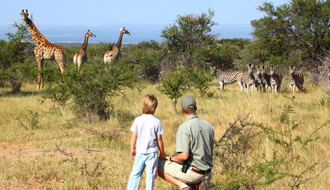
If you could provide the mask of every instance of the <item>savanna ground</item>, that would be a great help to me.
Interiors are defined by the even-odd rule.
[[[134,160],[129,156],[130,150],[129,146],[131,134],[130,127],[135,117],[141,115],[141,99],[148,93],[154,93],[158,99],[159,103],[155,116],[161,120],[165,131],[164,138],[165,151],[169,155],[175,153],[175,134],[178,127],[184,120],[183,116],[175,111],[171,100],[158,90],[158,84],[140,84],[138,89],[126,89],[118,96],[111,99],[112,105],[111,117],[106,121],[96,121],[90,125],[83,120],[74,120],[74,115],[69,109],[58,106],[53,107],[50,100],[41,103],[41,97],[44,90],[36,91],[36,84],[24,84],[19,94],[12,95],[9,88],[0,88],[0,189],[125,189]],[[329,146],[330,142],[330,130],[329,125],[316,130],[330,119],[330,105],[329,100],[325,95],[325,88],[308,85],[308,79],[305,86],[306,91],[295,93],[294,103],[292,99],[292,95],[285,80],[280,94],[254,92],[248,94],[240,92],[239,87],[235,84],[225,86],[225,91],[221,92],[218,83],[214,80],[213,85],[202,99],[197,90],[188,91],[183,94],[196,97],[198,109],[198,116],[212,124],[215,130],[215,140],[220,139],[230,124],[234,122],[238,115],[251,116],[252,120],[279,131],[286,130],[279,121],[285,105],[293,105],[294,112],[291,116],[298,126],[294,133],[303,137],[301,138],[320,137],[303,149],[297,148],[292,152],[302,155],[298,164],[293,167],[293,173],[299,174],[306,169],[305,166],[318,162],[330,162]],[[310,174],[311,179],[301,185],[299,189],[330,189],[330,172],[329,168],[320,173],[316,167],[316,173]],[[276,146],[273,142],[260,140],[251,143],[251,148],[269,155]],[[211,183],[214,185],[224,180],[222,164],[215,161]],[[256,189],[290,189],[290,180],[286,178],[266,186],[260,186]],[[157,177],[154,189],[176,189],[178,188]],[[140,185],[140,189],[145,189],[145,179],[143,175]]]

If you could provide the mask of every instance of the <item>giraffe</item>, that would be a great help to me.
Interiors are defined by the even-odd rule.
[[[75,54],[73,58],[73,62],[78,64],[78,70],[82,64],[87,62],[87,58],[86,51],[88,44],[88,38],[91,37],[95,37],[97,36],[93,34],[93,33],[88,30],[88,31],[85,35],[84,43],[83,44],[78,53]]]
[[[124,27],[125,28],[121,29],[120,35],[117,43],[105,53],[104,58],[104,63],[105,63],[111,64],[112,61],[120,61],[122,55],[121,54],[120,50],[122,42],[123,34],[127,34],[130,35],[130,32]]]
[[[42,71],[43,67],[43,61],[46,60],[53,60],[55,59],[57,61],[61,71],[62,75],[63,75],[64,70],[66,69],[65,60],[65,51],[63,47],[59,45],[50,43],[46,37],[41,33],[40,32],[35,25],[29,18],[28,19],[29,14],[27,9],[25,13],[23,9],[21,14],[20,13],[26,23],[29,30],[32,38],[35,44],[34,52],[36,59],[36,60],[38,67],[38,83],[37,90],[44,87],[43,86],[43,75]]]

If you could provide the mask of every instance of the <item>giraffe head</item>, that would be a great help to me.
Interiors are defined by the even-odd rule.
[[[89,29],[87,33],[86,33],[88,37],[96,37],[96,35],[91,32],[90,31]]]
[[[24,18],[22,19],[26,22],[30,20],[29,17],[28,19],[29,14],[27,9],[25,13],[23,9],[21,14],[20,12],[20,15]]]
[[[130,32],[125,28],[127,27],[123,27],[123,29],[121,29],[121,31],[122,33],[130,35]]]

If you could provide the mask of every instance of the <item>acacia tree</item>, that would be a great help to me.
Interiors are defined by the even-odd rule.
[[[52,78],[54,85],[46,88],[45,96],[43,96],[43,100],[49,99],[53,99],[53,94],[56,94],[55,101],[63,107],[70,104],[70,108],[75,114],[78,119],[84,119],[85,121],[92,122],[97,118],[102,119],[108,119],[110,115],[111,102],[111,98],[118,95],[123,88],[133,88],[134,80],[134,71],[131,64],[124,64],[122,65],[116,64],[106,69],[107,65],[103,64],[86,64],[81,70],[77,71],[74,65],[69,65],[65,74],[65,81],[63,82],[61,74],[58,69],[53,73]]]
[[[209,9],[208,14],[204,13],[200,15],[190,14],[182,16],[178,16],[174,24],[164,28],[162,31],[161,37],[164,38],[170,53],[169,54],[172,58],[176,60],[181,62],[183,66],[187,66],[195,68],[201,63],[202,57],[197,56],[197,52],[202,48],[211,44],[214,40],[215,36],[210,34],[211,30],[211,27],[217,24],[212,19],[215,13]]]
[[[293,0],[289,3],[276,7],[274,7],[272,3],[266,2],[261,6],[258,7],[258,10],[266,13],[266,16],[260,19],[251,21],[251,23],[254,30],[252,34],[259,40],[261,41],[269,57],[276,55],[277,56],[288,55],[294,51],[298,52],[302,58],[306,60],[306,65],[308,68],[318,66],[318,57],[324,55],[323,49],[330,49],[330,1],[318,0]]]
[[[1,68],[0,77],[0,86],[4,85],[7,80],[12,88],[12,92],[16,93],[19,92],[23,82],[23,78],[34,72],[30,69],[29,65],[25,64],[24,63],[26,59],[32,52],[32,45],[33,44],[29,43],[32,39],[24,23],[18,23],[16,22],[10,26],[16,30],[15,34],[10,32],[6,33],[8,41],[0,40],[0,70]]]
[[[27,28],[24,23],[18,23],[16,22],[10,26],[10,27],[18,30],[14,33],[9,32],[5,34],[8,36],[8,41],[1,40],[0,43],[0,68],[2,69],[6,69],[10,68],[13,63],[23,63],[25,58],[25,51],[30,51],[32,44],[27,42],[30,42],[32,39]]]
[[[201,67],[197,67],[197,71],[195,72],[190,72],[190,75],[189,73],[188,77],[191,82],[193,87],[199,90],[200,94],[200,97],[204,97],[202,96],[206,93],[210,86],[210,84],[213,78],[211,72],[206,71],[205,69]]]
[[[187,83],[188,83],[187,79],[187,75],[183,73],[187,73],[187,70],[179,68],[173,71],[166,72],[165,76],[164,77],[162,80],[162,84],[160,87],[160,91],[167,95],[172,101],[173,99],[173,105],[175,109],[176,113],[177,112],[176,105],[178,101],[179,98],[182,97],[183,93],[186,89]]]

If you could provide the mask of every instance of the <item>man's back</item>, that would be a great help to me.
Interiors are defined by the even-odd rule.
[[[180,126],[177,132],[177,140],[176,138],[177,146],[177,152],[189,152],[189,157],[187,160],[190,165],[196,168],[201,170],[205,170],[212,169],[213,165],[212,164],[212,157],[214,141],[213,142],[214,136],[214,130],[212,126],[207,122],[198,118],[197,115],[192,115]]]

